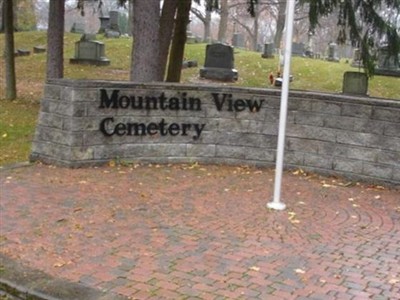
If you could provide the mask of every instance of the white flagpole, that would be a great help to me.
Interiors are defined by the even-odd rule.
[[[272,202],[267,203],[267,207],[277,210],[284,210],[287,206],[280,200],[281,194],[281,190],[283,167],[284,150],[287,113],[288,99],[289,92],[290,70],[292,44],[293,26],[294,16],[295,0],[288,0],[288,4],[286,18],[286,35],[284,59],[283,82],[282,84],[281,99],[278,140],[276,166],[274,188],[274,197]]]

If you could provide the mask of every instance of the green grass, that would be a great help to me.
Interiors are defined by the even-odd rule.
[[[11,102],[12,101],[1,101],[0,120],[0,165],[5,163],[26,161],[30,151],[30,146],[34,131],[39,108],[38,102],[19,100]]]
[[[4,59],[0,63],[0,127],[0,165],[27,160],[30,152],[30,146],[34,131],[45,79],[46,53],[41,53],[23,57],[16,57],[16,67],[18,98],[16,101],[4,101]],[[73,57],[75,44],[80,38],[79,34],[66,33],[65,38],[65,55],[64,78],[82,79],[129,80],[129,75],[132,39],[128,38],[112,39],[105,39],[99,35],[98,39],[106,44],[106,55],[111,61],[111,65],[99,67],[69,64],[69,59]],[[343,60],[337,63],[298,57],[293,57],[291,72],[295,79],[291,84],[291,89],[341,93],[343,75],[345,71],[356,70]],[[259,53],[239,49],[235,49],[235,66],[239,73],[239,78],[237,82],[220,84],[236,86],[270,88],[274,88],[269,84],[268,77],[271,72],[276,73],[278,65],[278,58],[270,59],[263,59]],[[374,97],[400,100],[400,86],[398,78],[390,77],[376,76],[369,80],[369,95]],[[30,50],[35,46],[46,45],[46,32],[21,32],[15,34],[15,47]],[[188,44],[185,50],[185,58],[197,61],[200,68],[204,63],[206,44]],[[189,68],[182,71],[182,83],[193,83],[197,84],[202,81],[199,77],[199,68]],[[4,41],[4,34],[0,34],[0,53],[3,53]]]

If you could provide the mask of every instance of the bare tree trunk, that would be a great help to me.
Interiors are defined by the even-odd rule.
[[[220,19],[218,33],[218,41],[225,43],[226,41],[226,36],[228,21],[229,12],[228,9],[228,0],[221,0],[220,3]]]
[[[65,4],[65,0],[50,0],[49,7],[48,29],[47,32],[47,69],[46,73],[47,79],[54,78],[63,78],[64,62],[64,39],[64,24]]]
[[[16,89],[15,61],[14,56],[14,39],[13,4],[13,0],[7,0],[3,2],[3,13],[4,21],[5,29],[4,27],[5,35],[5,48],[4,52],[5,60],[5,66],[6,88],[6,93],[5,98],[8,100],[12,100],[16,99],[17,94]]]
[[[203,14],[203,12],[197,9],[193,8],[191,8],[191,12],[198,18],[200,19],[204,26],[204,32],[203,41],[206,42],[210,42],[211,40],[211,11],[206,9],[205,12],[205,14]]]
[[[17,14],[18,10],[17,3],[18,0],[14,0],[12,1],[13,5],[13,17],[14,31],[19,31],[18,26],[18,12]],[[7,2],[7,0],[3,0],[6,2]]]
[[[167,77],[166,81],[171,82],[179,82],[181,77],[181,72],[184,55],[184,51],[187,35],[186,37],[187,26],[189,22],[189,17],[191,5],[191,1],[179,1],[176,20],[174,34],[170,54]]]
[[[282,0],[280,1],[279,2],[279,10],[278,15],[276,32],[274,40],[274,44],[275,48],[281,48],[280,46],[282,38],[284,27],[285,27],[286,11],[287,0]]]
[[[131,37],[133,34],[133,17],[134,9],[133,0],[129,0],[128,9],[128,18],[129,26],[128,24],[129,31],[128,33]]]
[[[3,4],[4,0],[0,0],[0,33],[3,33],[4,31],[4,8]]]
[[[206,10],[205,14],[204,29],[204,36],[203,41],[208,43],[211,42],[211,12],[207,10]]]
[[[259,14],[260,16],[259,9],[259,5],[257,4],[255,4],[255,13],[254,18],[253,35],[251,36],[252,38],[252,49],[253,51],[257,51],[258,34],[259,26],[259,22],[258,24],[259,18]]]
[[[132,63],[130,77],[130,81],[143,82],[160,81],[159,46],[159,36],[160,14],[160,0],[133,0],[134,5],[133,24],[134,22],[133,34]]]
[[[164,80],[165,71],[167,66],[168,56],[172,36],[174,28],[173,23],[174,25],[174,19],[178,4],[178,0],[165,0],[163,6],[162,12],[160,20],[160,38],[159,47],[160,51],[159,56],[160,72],[160,76],[159,80],[162,81]]]

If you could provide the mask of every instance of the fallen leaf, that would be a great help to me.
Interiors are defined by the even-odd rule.
[[[334,187],[332,185],[324,183],[322,186],[322,187],[327,188]]]
[[[350,187],[356,185],[356,183],[352,182],[346,182],[348,183],[340,184],[344,187]]]
[[[67,264],[63,261],[58,261],[60,262],[56,262],[53,266],[54,267],[59,268],[64,266],[65,265]]]
[[[199,162],[197,162],[193,163],[190,167],[189,165],[188,169],[193,169],[199,166],[198,163]]]

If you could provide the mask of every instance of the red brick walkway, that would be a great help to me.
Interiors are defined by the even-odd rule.
[[[269,211],[265,205],[272,198],[273,170],[232,167],[187,165],[161,166],[106,167],[89,169],[67,169],[38,165],[0,172],[1,212],[0,252],[33,268],[41,270],[51,275],[136,299],[324,299],[400,299],[400,191],[394,187],[369,186],[338,179],[308,175],[299,171],[284,174],[282,197],[287,206],[286,211]]]

